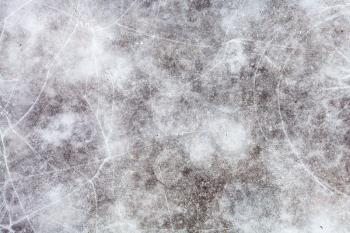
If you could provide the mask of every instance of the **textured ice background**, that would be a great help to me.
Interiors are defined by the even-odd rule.
[[[1,0],[0,5],[0,227],[1,233],[203,233],[350,233],[350,2],[345,0],[71,0]]]

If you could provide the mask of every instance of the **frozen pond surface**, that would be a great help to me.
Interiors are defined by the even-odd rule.
[[[0,5],[0,233],[267,233],[350,233],[350,1],[339,0],[52,0],[1,0]]]

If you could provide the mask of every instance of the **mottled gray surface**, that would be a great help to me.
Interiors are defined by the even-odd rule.
[[[179,233],[350,233],[350,2],[344,0],[71,0],[1,0],[0,6],[0,233]]]

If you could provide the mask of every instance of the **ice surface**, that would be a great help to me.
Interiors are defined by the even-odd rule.
[[[230,0],[1,0],[0,8],[0,233],[201,233],[207,232],[228,233],[350,233],[350,2],[343,0]]]

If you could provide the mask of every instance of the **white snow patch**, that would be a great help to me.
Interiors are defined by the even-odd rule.
[[[207,128],[208,131],[219,147],[223,150],[227,152],[240,152],[244,149],[247,144],[248,140],[246,131],[242,125],[235,121],[224,118],[220,118],[209,122]]]
[[[207,135],[198,135],[194,137],[193,137],[186,146],[188,152],[190,157],[190,160],[195,164],[202,166],[209,165],[212,157],[211,157],[215,150],[210,139]]]
[[[66,113],[60,115],[56,118],[52,120],[50,125],[46,128],[42,130],[39,132],[42,138],[47,142],[51,144],[53,144],[57,146],[60,145],[61,141],[62,141],[71,137],[72,135],[74,124],[76,121],[76,117],[71,113]]]
[[[113,212],[114,218],[112,219],[116,220],[112,223],[106,226],[106,229],[110,230],[110,231],[118,233],[127,232],[133,232],[137,233],[141,232],[137,223],[134,219],[131,219],[128,215],[127,210],[122,203],[118,202],[114,204],[112,212]]]

